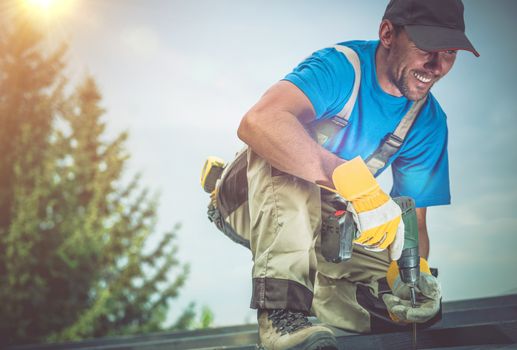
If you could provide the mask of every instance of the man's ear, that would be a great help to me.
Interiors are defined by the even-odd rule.
[[[396,36],[394,27],[391,21],[386,19],[385,19],[380,23],[379,30],[379,34],[380,44],[385,48],[389,50],[391,46],[395,37]]]

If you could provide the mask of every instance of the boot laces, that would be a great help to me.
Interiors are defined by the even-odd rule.
[[[288,333],[292,333],[300,329],[305,328],[312,326],[312,324],[305,315],[301,312],[295,312],[288,310],[280,309],[275,310],[271,310],[268,314],[268,319],[272,321],[273,326],[283,335]]]

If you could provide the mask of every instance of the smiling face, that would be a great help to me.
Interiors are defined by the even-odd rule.
[[[411,100],[418,100],[424,97],[435,83],[449,72],[453,65],[456,57],[456,51],[452,50],[440,52],[427,52],[420,49],[412,42],[404,30],[395,31],[392,25],[388,20],[385,26],[381,25],[381,43],[383,51],[378,68],[379,82],[385,91],[397,96],[404,96]]]

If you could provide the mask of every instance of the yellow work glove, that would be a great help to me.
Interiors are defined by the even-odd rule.
[[[423,323],[431,319],[438,313],[440,308],[441,290],[438,280],[431,274],[428,263],[425,259],[420,258],[420,278],[415,289],[417,297],[417,303],[416,307],[412,307],[409,286],[402,282],[399,273],[398,265],[396,261],[392,261],[387,273],[387,280],[393,294],[383,294],[383,300],[387,307],[390,315],[393,320],[404,323]]]
[[[364,162],[359,156],[337,167],[332,174],[332,179],[337,193],[349,202],[347,209],[353,216],[360,235],[353,242],[373,251],[381,251],[389,247],[391,260],[396,260],[400,258],[404,242],[404,225],[401,215],[401,209],[388,195],[384,193]]]

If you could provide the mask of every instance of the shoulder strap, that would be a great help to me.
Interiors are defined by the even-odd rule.
[[[343,108],[335,117],[342,118],[345,122],[345,126],[349,119],[356,101],[361,79],[361,72],[360,61],[358,56],[356,52],[352,49],[346,46],[340,45],[335,45],[334,48],[338,51],[344,54],[352,65],[355,75],[354,83],[351,94],[347,102]]]
[[[374,175],[385,166],[388,161],[401,147],[407,134],[414,122],[422,107],[425,103],[427,99],[427,95],[423,98],[414,102],[406,114],[402,119],[394,132],[388,134],[382,143],[366,161],[366,164],[370,171]]]
[[[348,100],[342,110],[330,119],[316,121],[313,129],[315,134],[316,140],[321,145],[338,133],[342,128],[346,127],[356,101],[361,79],[361,71],[359,58],[356,52],[352,49],[346,46],[340,45],[335,45],[334,48],[338,51],[344,54],[353,67],[355,75],[354,83],[351,94]]]

